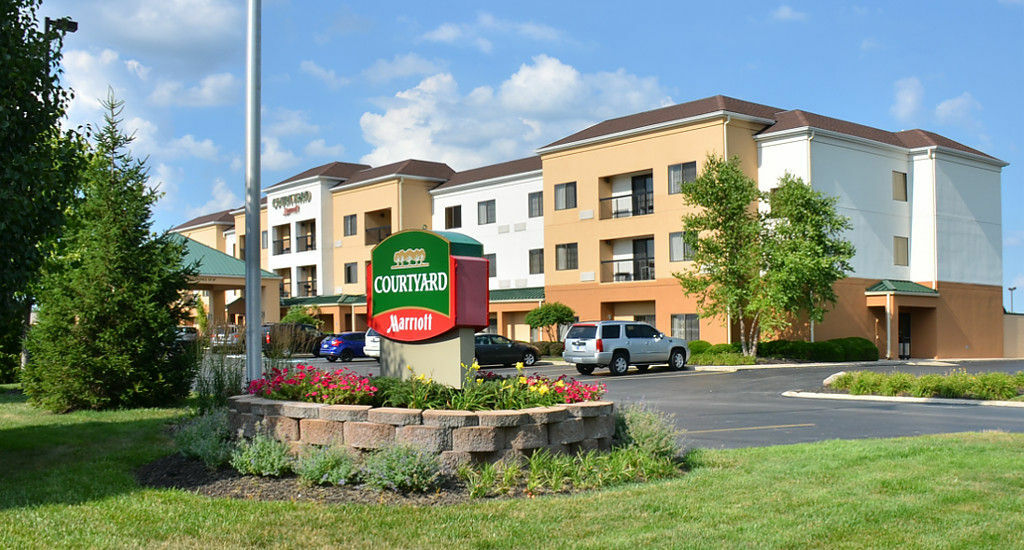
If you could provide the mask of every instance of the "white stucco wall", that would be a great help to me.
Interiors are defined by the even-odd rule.
[[[267,194],[268,204],[268,231],[269,247],[268,262],[270,271],[287,268],[291,269],[291,296],[298,296],[297,285],[299,281],[299,266],[316,266],[317,295],[334,294],[331,254],[333,243],[331,239],[332,217],[330,210],[331,203],[328,190],[333,181],[315,179],[313,180],[275,188]],[[297,252],[296,239],[300,233],[299,228],[300,223],[309,220],[315,221],[316,249]],[[284,215],[285,207],[274,207],[274,199],[307,191],[311,194],[311,202],[299,203],[299,211],[288,215]],[[273,244],[275,236],[274,227],[286,224],[290,225],[291,245],[292,252],[275,256]]]
[[[525,176],[498,178],[485,182],[473,182],[449,189],[442,189],[431,193],[433,197],[432,229],[445,231],[445,208],[461,204],[462,227],[450,229],[464,234],[482,242],[485,254],[496,254],[496,276],[489,279],[490,289],[537,287],[544,285],[544,274],[529,274],[529,249],[544,249],[543,226],[543,216],[530,218],[528,214],[528,193],[543,191],[542,176],[535,174]],[[495,224],[478,225],[478,202],[495,199]]]
[[[1002,285],[1001,184],[1000,169],[953,154],[938,151],[935,155],[935,181],[938,192],[936,206],[939,267],[939,280],[986,285]]]

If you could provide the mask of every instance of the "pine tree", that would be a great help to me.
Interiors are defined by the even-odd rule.
[[[151,232],[151,208],[160,195],[148,186],[145,159],[135,159],[128,148],[133,138],[120,130],[123,104],[111,96],[105,101],[105,125],[96,132],[84,178],[82,202],[68,213],[68,222],[53,257],[45,264],[37,293],[40,319],[30,332],[27,345],[31,358],[22,376],[23,388],[33,404],[57,412],[88,408],[93,409],[164,405],[182,399],[188,392],[196,370],[195,358],[175,343],[175,328],[186,316],[184,293],[196,268],[183,265],[184,246],[166,232],[160,236]]]

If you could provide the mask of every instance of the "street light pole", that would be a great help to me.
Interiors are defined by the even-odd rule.
[[[260,248],[261,244],[260,207],[260,32],[261,0],[248,0],[246,108],[246,168],[245,179],[246,187],[245,222],[248,253],[245,258],[246,349],[246,370],[247,380],[251,381],[262,377],[262,325]]]
[[[1008,288],[1008,289],[1010,293],[1011,304],[1010,312],[1013,313],[1014,311],[1013,299],[1014,297],[1014,291],[1018,288],[1015,286],[1011,287]]]

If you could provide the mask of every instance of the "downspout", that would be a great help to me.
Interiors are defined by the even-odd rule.
[[[892,358],[891,347],[891,311],[892,293],[886,295],[886,335],[887,339],[886,346],[886,358],[890,359]]]
[[[727,126],[731,120],[731,115],[726,115],[726,119],[723,125],[723,141],[724,159],[727,163],[729,158],[728,153]],[[727,344],[732,344],[731,315],[727,310],[727,322],[726,326],[727,332]]]
[[[397,224],[393,223],[392,225],[396,230],[391,232],[394,233],[402,227],[402,208],[403,200],[402,202],[403,189],[404,177],[400,176],[398,182],[398,190],[397,211],[396,215],[397,219]]]
[[[807,141],[807,186],[812,187],[812,169],[811,150],[812,152],[811,143],[815,136],[815,132],[812,127],[810,135]],[[812,316],[810,319],[810,342],[815,342],[815,322]],[[812,304],[813,302],[813,295],[812,297]]]
[[[938,267],[938,231],[937,208],[937,164],[935,156],[935,147],[929,150],[929,158],[932,162],[932,197],[933,215],[932,219],[933,225],[933,280],[932,289],[937,291]]]

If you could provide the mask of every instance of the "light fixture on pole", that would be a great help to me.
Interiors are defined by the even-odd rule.
[[[44,20],[44,31],[47,35],[53,29],[67,33],[75,33],[78,29],[78,23],[69,17],[65,17],[57,19],[52,19],[47,16]]]
[[[1018,287],[1014,286],[1013,287],[1009,287],[1008,289],[1010,293],[1010,306],[1011,304],[1010,312],[1013,313],[1014,311],[1013,299],[1014,295],[1013,294],[1017,288]]]
[[[262,343],[261,272],[259,248],[260,242],[260,77],[260,23],[261,0],[248,0],[246,106],[246,157],[245,181],[246,185],[245,218],[246,234],[251,252],[245,256],[246,374],[249,381],[262,377]]]

